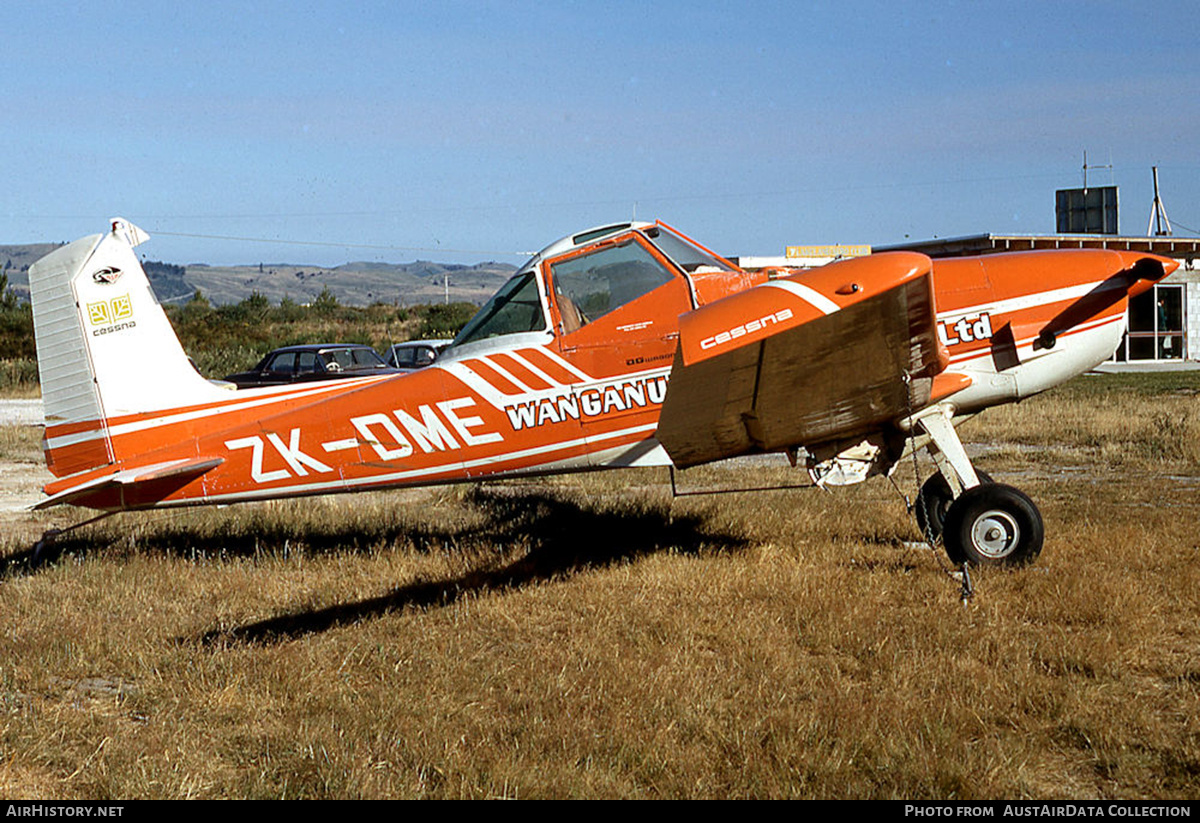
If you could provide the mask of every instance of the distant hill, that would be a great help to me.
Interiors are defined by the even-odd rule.
[[[10,289],[24,300],[28,300],[28,270],[30,265],[64,244],[58,243],[40,243],[38,244],[0,245],[0,269],[7,274]]]
[[[239,266],[179,265],[144,260],[144,268],[161,302],[186,302],[198,288],[213,305],[236,303],[257,292],[276,304],[286,297],[299,305],[313,301],[326,287],[342,305],[363,306],[378,303],[405,305],[442,303],[448,290],[450,302],[484,303],[515,270],[513,265],[488,261],[470,266],[421,261],[399,264],[361,261],[330,268],[292,264],[266,264]],[[23,299],[28,300],[28,266],[63,244],[0,245],[0,265],[7,272],[11,289]]]
[[[185,302],[191,299],[195,292],[195,288],[189,285],[185,279],[185,267],[154,261],[143,261],[143,267],[160,302],[164,303],[179,302]]]
[[[472,266],[417,261],[404,264],[354,262],[331,268],[285,264],[225,267],[190,265],[186,267],[185,282],[194,289],[199,289],[213,305],[239,302],[256,290],[274,304],[285,298],[301,304],[312,302],[326,287],[344,305],[365,305],[380,303],[405,305],[441,303],[448,291],[450,302],[469,302],[482,305],[515,270],[513,265],[493,262],[480,263]]]

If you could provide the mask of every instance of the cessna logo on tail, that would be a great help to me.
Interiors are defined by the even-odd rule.
[[[137,326],[133,318],[133,310],[130,295],[126,294],[107,301],[99,301],[88,303],[87,308],[88,318],[91,325],[100,327],[92,330],[92,335],[97,337]]]
[[[110,284],[115,282],[122,275],[122,271],[118,268],[109,266],[96,271],[92,275],[93,282],[104,284]]]

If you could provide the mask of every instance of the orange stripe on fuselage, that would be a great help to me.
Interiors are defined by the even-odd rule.
[[[403,379],[409,375],[335,381],[321,386],[289,387],[283,391],[254,389],[231,392],[229,398],[220,402],[188,406],[109,418],[106,426],[117,465],[134,459],[139,463],[154,462],[141,459],[146,453],[162,451],[164,441],[172,452],[206,432],[233,427],[286,410],[315,404],[340,394],[351,394],[367,385]],[[85,423],[46,427],[47,463],[54,474],[72,482],[50,484],[57,488],[69,488],[77,483],[76,474],[96,466],[105,471],[96,458],[105,431],[97,420]],[[196,457],[197,453],[186,453],[186,457]]]
[[[505,351],[490,355],[492,361],[525,386],[533,390],[543,390],[551,388],[553,384],[531,370],[514,355]]]
[[[266,403],[302,396],[314,396],[354,390],[365,383],[389,379],[396,379],[397,375],[385,376],[276,387],[268,387],[230,391],[228,397],[216,402],[167,408],[146,412],[109,416],[106,424],[111,427],[153,420],[166,416],[175,416],[208,410],[222,409],[234,405],[248,403]],[[60,437],[99,429],[100,423],[97,419],[66,424],[47,424],[46,437]]]
[[[569,385],[581,382],[584,378],[572,372],[562,364],[550,356],[548,352],[543,349],[535,348],[520,349],[519,353],[530,363],[558,383],[564,385]]]
[[[472,358],[461,362],[458,364],[475,373],[502,394],[511,395],[518,395],[524,391],[508,380],[484,360],[479,358]]]

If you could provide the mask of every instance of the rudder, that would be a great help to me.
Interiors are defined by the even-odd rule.
[[[124,457],[109,435],[112,420],[156,411],[217,401],[229,395],[208,382],[191,366],[132,248],[149,237],[124,219],[113,219],[110,233],[82,238],[47,255],[30,267],[29,282],[46,426],[44,449],[50,471],[60,477],[122,461]]]

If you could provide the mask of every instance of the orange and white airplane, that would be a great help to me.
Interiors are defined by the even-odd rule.
[[[803,465],[817,485],[840,485],[891,472],[914,449],[929,447],[939,471],[923,485],[914,508],[928,537],[939,536],[954,562],[1023,563],[1036,557],[1044,540],[1041,516],[1026,494],[976,473],[955,431],[954,422],[992,405],[1020,400],[1063,382],[1109,358],[1125,330],[1127,301],[1175,269],[1177,262],[1147,254],[1092,250],[1032,252],[937,260],[911,252],[886,253],[770,276],[743,271],[662,222],[613,224],[563,238],[531,258],[473,318],[434,366],[409,374],[229,391],[206,380],[191,366],[132,249],[148,236],[125,220],[113,219],[110,231],[65,245],[31,267],[30,280],[46,426],[43,450],[54,479],[38,509],[65,503],[107,512],[267,499],[623,467],[687,467],[745,454],[778,452]]]

